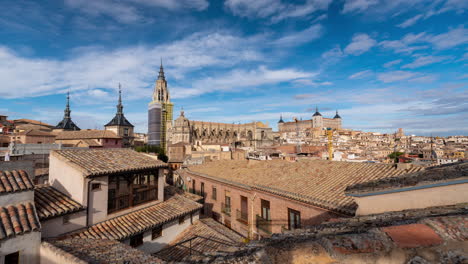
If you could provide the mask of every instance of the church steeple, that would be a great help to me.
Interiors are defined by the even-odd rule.
[[[71,119],[70,100],[70,96],[68,91],[66,99],[67,100],[66,104],[66,107],[64,111],[64,115],[63,120],[59,122],[55,128],[55,129],[66,130],[80,130],[80,129]]]
[[[110,126],[120,126],[133,127],[133,126],[125,117],[123,111],[123,107],[121,93],[121,85],[119,82],[119,95],[117,107],[117,111],[115,116],[110,122],[105,125],[105,127]]]
[[[318,106],[316,106],[316,111],[313,116],[322,116],[318,110]]]
[[[158,80],[165,80],[164,70],[162,62],[162,57],[161,59],[160,69],[159,71]]]

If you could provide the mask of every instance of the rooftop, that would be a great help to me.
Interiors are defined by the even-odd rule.
[[[34,186],[26,171],[22,170],[14,170],[10,171],[0,171],[0,195],[10,193],[23,191],[30,190],[34,189]]]
[[[425,170],[407,174],[400,175],[393,177],[356,184],[346,188],[346,194],[360,194],[368,192],[372,192],[385,190],[394,189],[432,184],[462,179],[468,180],[468,162],[460,162],[438,166],[427,168]]]
[[[65,238],[67,239],[45,241],[41,245],[52,250],[58,255],[60,255],[72,263],[112,264],[117,263],[145,264],[148,263],[162,263],[159,259],[150,255],[146,254],[142,251],[131,247],[115,240],[98,239],[80,238]]]
[[[118,139],[122,138],[115,133],[115,132],[108,130],[95,130],[90,129],[86,130],[68,131],[63,131],[58,134],[56,138],[58,140],[68,140],[87,139]]]
[[[77,202],[61,192],[57,190],[53,187],[48,185],[37,185],[35,189],[34,201],[36,206],[38,215],[40,220],[44,220],[55,217],[82,210],[85,208]]]
[[[243,237],[233,231],[222,224],[210,218],[204,218],[197,221],[183,232],[165,248],[154,255],[163,260],[180,262],[181,261],[194,260],[198,258],[203,259],[205,255],[222,252],[232,252],[238,250],[242,244]],[[191,245],[192,255],[188,252],[190,251],[189,244]]]
[[[67,161],[75,165],[86,174],[84,176],[95,176],[100,175],[142,170],[149,169],[153,169],[167,166],[164,162],[157,160],[146,155],[129,149],[111,148],[113,149],[84,149],[62,150],[57,150],[51,151],[51,155]]]
[[[29,202],[23,203],[14,205],[10,205],[5,207],[0,207],[0,240],[30,232],[40,230],[40,224],[39,220],[37,216],[36,210],[33,204]]]
[[[388,164],[341,162],[321,160],[301,160],[297,162],[292,162],[281,160],[273,160],[271,161],[218,161],[189,167],[189,172],[229,183],[239,184],[289,198],[294,199],[337,212],[353,215],[357,206],[353,199],[345,195],[344,191],[347,186],[372,180],[387,178],[421,170],[418,166],[407,169],[397,169],[394,165]]]
[[[75,237],[101,239],[111,239],[122,240],[158,226],[201,209],[202,205],[196,202],[178,195],[174,195],[173,197],[163,202],[110,219],[97,224],[73,234],[71,235]]]
[[[12,121],[16,124],[19,123],[24,123],[37,125],[49,127],[51,128],[54,127],[54,126],[40,121],[28,119],[17,119]]]
[[[56,137],[56,135],[55,134],[51,132],[43,131],[36,129],[27,129],[27,130],[14,134],[17,135],[21,135],[34,136],[51,137]]]

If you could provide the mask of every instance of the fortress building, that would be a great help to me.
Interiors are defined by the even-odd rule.
[[[278,122],[278,129],[280,133],[293,132],[297,132],[298,129],[299,132],[307,130],[312,128],[317,129],[342,129],[342,119],[336,110],[336,115],[332,118],[324,118],[316,107],[316,111],[313,115],[311,120],[301,120],[289,122],[284,122],[282,116]]]
[[[172,128],[173,110],[173,105],[170,100],[170,96],[167,87],[167,82],[164,75],[164,71],[163,66],[161,61],[160,69],[158,77],[154,89],[152,100],[149,104],[148,113],[148,145],[159,146],[166,150],[167,143],[168,139],[168,130]]]

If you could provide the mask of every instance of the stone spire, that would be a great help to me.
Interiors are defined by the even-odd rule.
[[[163,68],[162,59],[161,57],[161,61],[160,68],[158,78],[160,80],[165,80],[164,70]]]
[[[66,107],[64,111],[64,119],[70,119],[71,117],[71,113],[69,101],[70,97],[69,96],[69,90],[67,93],[67,100]]]
[[[121,95],[121,85],[119,82],[119,95],[117,107],[117,111],[115,117],[108,123],[104,126],[122,126],[133,127],[133,126],[125,117],[123,111],[123,107]]]
[[[80,130],[80,129],[71,119],[70,100],[70,96],[68,91],[67,94],[67,100],[66,107],[64,111],[64,116],[63,120],[59,122],[55,128],[56,129],[60,129],[69,131]]]

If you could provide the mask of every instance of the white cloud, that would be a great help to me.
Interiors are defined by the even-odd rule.
[[[402,59],[399,59],[395,60],[388,62],[383,65],[385,68],[389,68],[393,66],[401,63],[402,61]]]
[[[95,0],[91,1],[83,0],[65,0],[65,4],[70,8],[76,9],[88,15],[96,17],[99,16],[106,16],[111,17],[117,21],[127,24],[140,22],[150,18],[144,18],[142,9],[150,7],[163,8],[174,11],[182,9],[191,9],[200,11],[206,9],[210,4],[205,0],[130,0],[126,1],[110,0]]]
[[[227,0],[223,3],[227,9],[235,15],[243,17],[254,18],[269,18],[271,22],[275,23],[288,18],[297,18],[306,16],[321,10],[326,10],[331,2],[331,0],[306,0],[304,4],[293,4],[281,1],[282,0],[257,0],[253,1],[249,0]]]
[[[348,77],[348,79],[361,79],[366,77],[372,74],[373,72],[370,70],[363,70],[365,71],[361,71],[353,74]]]
[[[432,43],[435,48],[438,49],[446,49],[454,47],[460,45],[468,43],[468,29],[466,29],[462,26],[459,27],[454,29],[452,29],[446,33],[441,34],[437,35],[431,35],[427,37],[427,42]]]
[[[388,83],[400,81],[407,80],[415,76],[416,74],[412,72],[404,71],[391,71],[389,72],[381,73],[377,75],[377,78],[381,81],[385,83]]]
[[[418,57],[412,62],[408,64],[402,66],[402,68],[407,68],[412,69],[428,65],[446,60],[452,57],[447,56],[435,56],[430,55],[426,56],[422,56]]]
[[[366,10],[371,6],[373,6],[377,4],[378,2],[378,0],[346,0],[344,5],[343,8],[342,13],[362,12]]]
[[[423,17],[423,15],[421,14],[419,14],[415,16],[406,20],[400,24],[398,25],[397,26],[401,28],[405,28],[409,27],[413,25]]]
[[[370,37],[366,34],[362,33],[360,33],[353,36],[352,41],[344,50],[345,53],[355,55],[359,55],[367,51],[376,45],[376,41]]]
[[[172,88],[172,92],[173,98],[183,98],[220,91],[232,91],[235,89],[250,87],[255,87],[270,84],[277,84],[277,83],[293,81],[297,79],[314,77],[318,73],[300,71],[293,69],[288,69],[272,70],[260,65],[258,69],[248,71],[244,70],[234,70],[226,74],[220,76],[203,78],[199,80],[193,81],[191,87],[187,88],[183,87],[176,87]]]
[[[283,46],[294,46],[299,45],[312,41],[321,37],[323,33],[323,26],[319,24],[315,25],[313,25],[308,28],[304,30],[299,32],[291,33],[272,42],[276,45]]]

